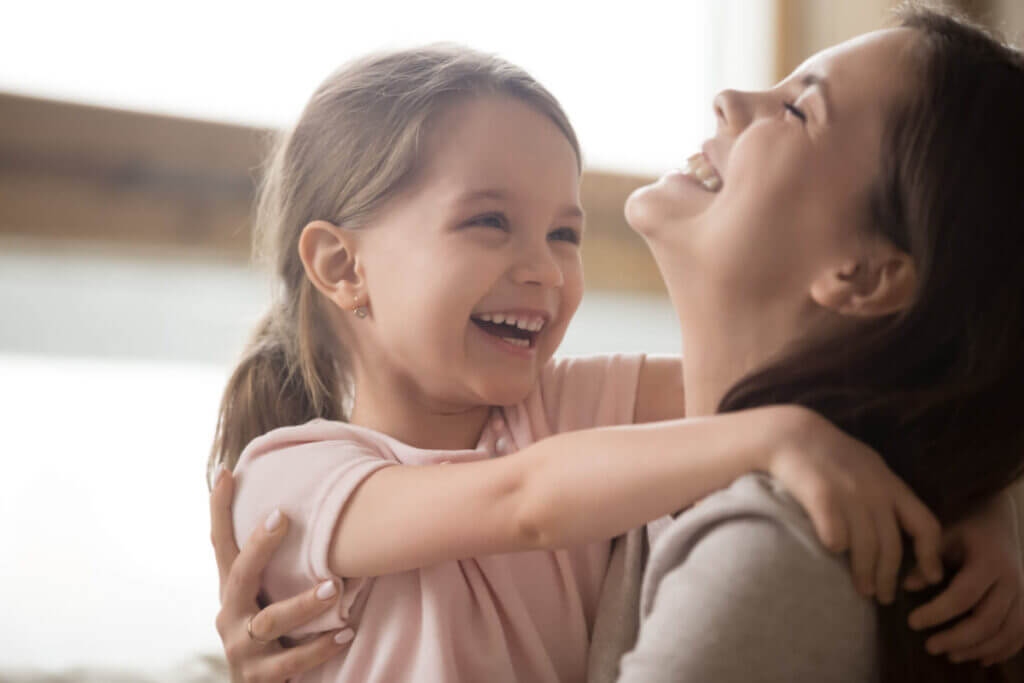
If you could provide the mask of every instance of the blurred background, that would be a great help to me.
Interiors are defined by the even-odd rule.
[[[525,1],[506,4],[443,0],[427,3],[289,2],[100,2],[11,3],[5,7],[0,56],[0,420],[6,485],[0,503],[4,533],[0,573],[0,680],[217,681],[220,642],[213,625],[218,603],[215,565],[209,543],[205,467],[221,389],[252,325],[268,304],[267,276],[249,265],[249,220],[257,174],[268,132],[291,124],[318,83],[340,63],[368,51],[449,39],[501,55],[527,68],[560,98],[582,139],[586,160],[583,188],[589,231],[584,251],[589,292],[561,350],[567,354],[618,351],[678,352],[679,333],[651,258],[621,218],[623,201],[631,190],[687,158],[714,129],[710,98],[722,87],[768,87],[821,48],[887,24],[889,0],[692,0],[616,3]],[[957,5],[1014,37],[1024,30],[1024,1],[980,0]]]

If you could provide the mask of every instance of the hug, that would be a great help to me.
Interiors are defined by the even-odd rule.
[[[1024,57],[983,30],[945,12],[908,6],[895,27],[865,35],[816,54],[774,88],[758,92],[724,91],[712,101],[718,130],[684,165],[630,195],[624,215],[651,248],[681,324],[682,357],[619,355],[558,359],[554,355],[583,295],[580,143],[557,99],[524,71],[496,57],[447,44],[370,56],[343,67],[322,84],[268,161],[257,214],[258,245],[278,276],[277,296],[225,389],[210,466],[214,541],[223,583],[218,626],[236,681],[1015,681],[1008,661],[1024,647],[1024,576],[1010,488],[1024,467],[1024,259],[1019,248],[1024,210]]]

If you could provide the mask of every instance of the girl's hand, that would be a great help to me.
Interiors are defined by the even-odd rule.
[[[930,602],[915,610],[909,617],[910,626],[917,630],[930,628],[971,613],[954,626],[930,637],[925,645],[931,654],[946,653],[953,662],[981,659],[985,666],[1008,659],[1024,648],[1024,571],[1017,527],[1017,518],[1012,498],[1005,492],[966,519],[951,527],[944,536],[943,554],[951,563],[960,567],[947,589]],[[915,570],[905,580],[904,587],[908,590],[919,590],[925,586],[919,571]]]
[[[216,626],[223,643],[233,683],[278,683],[316,667],[346,649],[353,636],[351,628],[327,633],[295,647],[284,649],[277,639],[328,609],[335,602],[336,586],[327,582],[289,599],[278,602],[261,609],[257,601],[261,574],[271,556],[286,534],[288,521],[281,513],[272,513],[264,526],[255,531],[240,552],[234,537],[231,508],[234,484],[231,472],[224,470],[218,476],[210,496],[211,536],[220,575],[221,609],[216,618]]]
[[[942,566],[940,555],[941,528],[937,519],[904,482],[892,472],[874,450],[847,435],[816,413],[801,408],[793,438],[770,458],[768,471],[788,489],[806,510],[823,545],[835,552],[850,550],[852,572],[856,588],[865,596],[876,595],[881,604],[889,604],[894,600],[902,556],[901,528],[913,539],[917,564],[923,568],[923,576],[934,584],[942,580]]]

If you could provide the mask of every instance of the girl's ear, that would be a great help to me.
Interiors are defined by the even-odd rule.
[[[365,304],[365,279],[357,255],[356,244],[350,232],[326,221],[319,220],[308,223],[303,229],[298,244],[299,255],[308,278],[317,289],[341,309],[352,311]]]
[[[811,284],[810,296],[819,305],[843,315],[853,317],[880,317],[904,310],[911,304],[917,285],[916,269],[910,255],[888,243],[879,243],[870,253],[855,261],[849,261],[827,270]]]

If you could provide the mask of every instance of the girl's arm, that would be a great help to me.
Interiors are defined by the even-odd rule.
[[[644,425],[601,428],[561,434],[540,441],[515,454],[491,460],[444,466],[391,466],[370,475],[353,494],[335,527],[329,558],[331,570],[343,577],[376,576],[463,558],[497,553],[566,547],[609,538],[654,519],[678,511],[746,473],[757,470],[771,472],[802,502],[825,545],[835,550],[852,549],[861,585],[874,580],[877,569],[896,574],[900,558],[899,525],[915,538],[918,556],[933,580],[941,576],[938,548],[940,528],[932,515],[871,449],[847,436],[816,414],[795,406],[772,406],[738,413]]]

